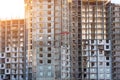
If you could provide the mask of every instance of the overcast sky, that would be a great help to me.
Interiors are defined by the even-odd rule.
[[[10,18],[8,17],[12,18],[10,17],[16,17],[14,16],[18,17],[16,16],[20,17],[24,17],[24,0],[0,0],[0,18]],[[111,0],[112,3],[115,3],[120,4],[120,0]]]
[[[13,18],[18,17],[24,17],[24,0],[0,0],[0,18],[10,18],[15,17]]]
[[[111,0],[112,3],[115,3],[120,4],[120,0]]]

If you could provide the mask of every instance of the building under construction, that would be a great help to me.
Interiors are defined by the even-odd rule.
[[[26,23],[28,34],[28,51],[27,49],[28,55],[28,66],[31,72],[28,73],[29,79],[36,80],[76,80],[78,71],[77,65],[78,67],[77,58],[77,27],[78,23],[77,14],[77,1],[70,2],[72,1],[70,0],[25,0],[25,5],[26,11],[25,15]],[[32,78],[30,78],[31,74],[32,72]],[[74,10],[70,10],[73,8],[74,8]],[[71,15],[73,14],[74,16]]]
[[[112,53],[112,80],[120,80],[120,5],[116,4],[111,4],[111,16],[112,14],[111,19],[112,20],[111,24],[112,38],[111,37],[112,41],[112,51],[111,49]]]
[[[13,19],[11,20],[0,20],[0,80],[25,80],[25,76],[26,72],[25,73],[26,64],[25,66],[26,62],[25,59],[26,55],[25,50],[25,34],[24,36],[25,30],[24,19]]]
[[[109,35],[106,30],[110,27],[107,23],[107,13],[108,7],[107,7],[110,2],[109,0],[25,0],[25,15],[26,23],[28,34],[28,51],[27,49],[28,54],[29,68],[31,72],[29,72],[28,77],[29,78],[33,80],[112,80],[111,77],[111,51],[111,40],[109,39]],[[32,75],[32,78],[29,77]]]
[[[25,0],[25,20],[21,19],[1,20],[0,23],[0,80],[57,80],[119,80],[120,70],[119,72],[120,67],[119,62],[119,45],[120,9],[120,5],[113,4],[108,0]]]
[[[108,31],[107,29],[111,26],[107,25],[107,13],[108,7],[107,7],[110,2],[107,0],[91,0],[87,1],[85,0],[81,0],[80,2],[79,0],[79,5],[80,9],[77,11],[81,11],[78,14],[81,20],[78,21],[80,21],[78,27],[80,31],[78,33],[78,39],[80,43],[77,44],[81,47],[78,47],[79,51],[78,53],[79,57],[78,56],[79,70],[79,76],[78,80],[112,80],[111,77],[111,56],[110,58],[111,52],[111,39],[110,41]]]

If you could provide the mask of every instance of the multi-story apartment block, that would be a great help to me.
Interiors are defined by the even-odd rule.
[[[26,55],[25,50],[25,30],[24,19],[13,19],[11,20],[0,20],[0,80],[25,80],[25,72],[26,64],[25,66],[26,62],[25,60]]]
[[[9,80],[119,80],[120,70],[120,64],[119,45],[120,17],[120,5],[113,4],[108,0],[25,0],[25,19],[1,20],[0,23],[0,80],[8,79]]]
[[[28,55],[28,66],[31,72],[30,71],[28,75],[29,77],[27,78],[34,80],[68,80],[73,79],[71,80],[76,80],[78,69],[79,68],[76,68],[78,63],[76,63],[77,59],[77,34],[76,36],[77,30],[77,26],[78,22],[77,17],[77,1],[73,0],[71,3],[71,0],[25,0],[25,13],[26,25],[28,33],[28,51],[27,49]],[[31,74],[32,71],[32,78],[30,78]],[[75,8],[72,10],[70,9]]]
[[[25,0],[25,15],[26,23],[28,34],[28,63],[29,70],[28,78],[34,80],[61,80],[59,79],[66,80],[78,80],[76,79],[83,80],[97,80],[102,79],[111,80],[111,42],[107,29],[109,29],[108,20],[107,15],[108,17],[108,4],[111,2],[108,0],[88,0],[90,1],[82,0],[30,0]]]
[[[112,22],[111,21],[111,25],[112,39],[111,37],[112,41],[112,80],[120,80],[120,5],[116,4],[111,4],[111,16],[112,14],[111,18]]]
[[[79,42],[80,47],[78,47],[79,49],[79,68],[79,73],[78,80],[112,80],[111,77],[111,51],[111,41],[108,37],[109,34],[107,34],[107,29],[109,26],[107,24],[107,6],[109,2],[109,0],[80,0],[79,3],[79,7],[80,7],[78,15],[79,15],[80,19],[78,27],[79,32],[78,33],[78,39],[80,43]]]

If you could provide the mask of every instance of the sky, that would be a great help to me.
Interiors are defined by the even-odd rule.
[[[115,3],[120,4],[120,0],[111,0],[112,3]]]
[[[3,19],[10,18],[19,18],[19,17],[23,18],[24,16],[24,0],[0,0],[0,19],[5,18]],[[120,0],[111,0],[111,2],[120,4]]]
[[[0,20],[2,18],[6,18],[4,19],[9,18],[13,18],[20,17],[24,17],[24,0],[0,0]]]

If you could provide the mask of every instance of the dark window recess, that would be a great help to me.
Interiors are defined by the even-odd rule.
[[[109,66],[110,65],[109,62],[106,62],[106,66]]]
[[[51,54],[48,54],[48,57],[51,57]]]
[[[43,60],[39,60],[39,63],[43,63]]]
[[[109,49],[109,46],[106,46],[106,49]]]
[[[95,66],[95,63],[93,62],[92,61],[91,66]]]
[[[109,43],[109,40],[106,40],[106,43]]]
[[[51,29],[48,29],[48,33],[51,33]]]
[[[48,51],[51,51],[51,48],[49,46]]]
[[[106,60],[109,60],[109,57],[106,57]]]
[[[40,48],[39,51],[43,51],[43,48]]]
[[[43,57],[43,54],[39,54],[39,57]]]
[[[51,5],[48,5],[48,8],[51,8]]]
[[[0,55],[3,57],[4,55],[5,54]]]
[[[51,60],[48,60],[48,63],[51,63]]]
[[[48,2],[51,2],[51,0],[48,0]]]

